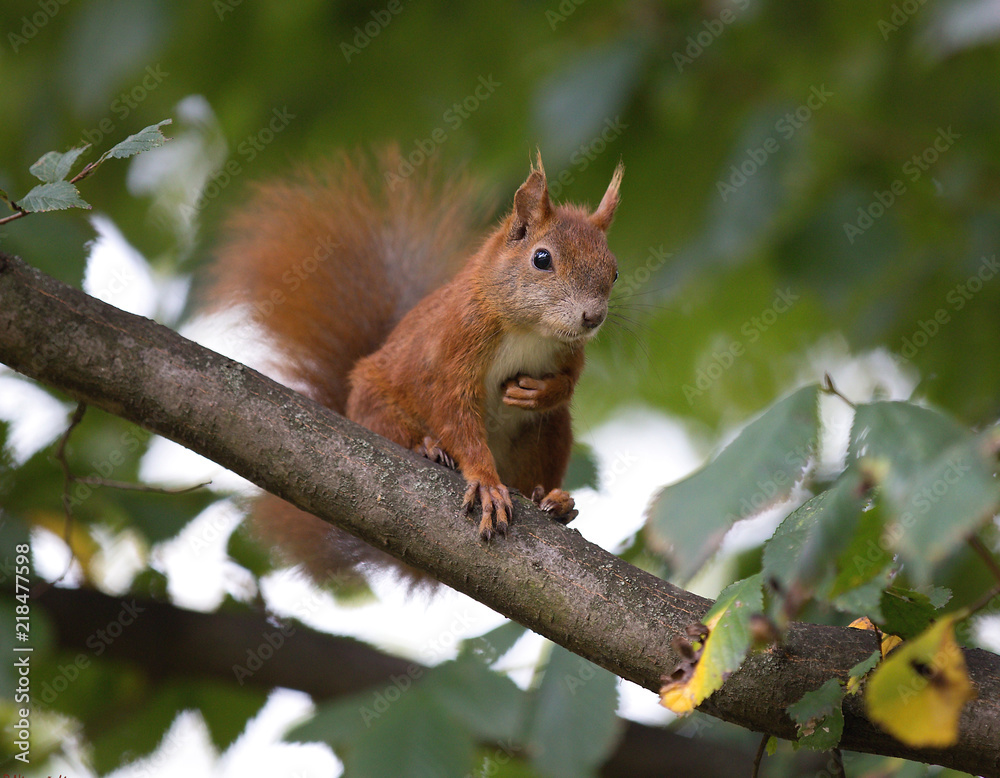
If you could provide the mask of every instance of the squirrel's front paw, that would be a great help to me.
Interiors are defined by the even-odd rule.
[[[414,447],[414,451],[420,455],[445,466],[451,469],[457,469],[457,465],[454,459],[445,451],[438,446],[436,441],[428,436],[423,439],[423,442]]]
[[[482,540],[488,541],[492,538],[495,526],[496,533],[504,537],[507,533],[508,523],[513,511],[513,505],[507,488],[502,484],[488,485],[478,480],[469,480],[462,507],[466,514],[470,514],[477,501],[482,505],[482,516],[479,528],[479,533]]]
[[[525,374],[521,374],[503,383],[503,402],[507,405],[522,408],[528,410],[549,410],[568,401],[572,391],[572,384],[562,375],[549,376],[544,378],[535,378]]]
[[[551,514],[553,518],[563,524],[567,524],[579,514],[575,507],[575,502],[568,492],[557,488],[546,493],[543,487],[540,485],[535,487],[531,496],[532,500],[543,510]]]

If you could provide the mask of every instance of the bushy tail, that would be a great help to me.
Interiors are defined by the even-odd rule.
[[[376,351],[404,314],[429,292],[446,281],[474,249],[482,226],[483,197],[467,178],[443,178],[430,162],[414,170],[405,164],[397,148],[389,148],[368,157],[344,155],[313,170],[300,170],[294,178],[258,185],[251,202],[228,221],[209,289],[212,309],[243,304],[268,338],[275,354],[275,368],[292,386],[339,413],[344,413],[349,391],[348,374],[359,358]],[[386,561],[390,558],[350,536],[276,498],[268,496],[257,501],[250,526],[262,541],[285,551],[319,582],[368,561]]]

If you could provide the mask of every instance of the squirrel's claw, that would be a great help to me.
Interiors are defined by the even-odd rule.
[[[470,514],[477,501],[482,505],[482,516],[479,527],[480,538],[485,541],[491,540],[495,531],[499,536],[506,536],[509,520],[513,512],[513,505],[507,488],[502,484],[489,486],[477,480],[471,480],[468,484],[464,497],[462,506],[465,513]]]
[[[444,450],[438,446],[436,440],[427,435],[421,443],[414,447],[414,451],[418,454],[451,469],[457,469],[457,465],[454,459]]]
[[[543,510],[551,514],[552,518],[566,525],[580,513],[575,509],[575,502],[568,492],[561,489],[553,489],[546,494],[544,488],[539,484],[532,492],[531,499]]]

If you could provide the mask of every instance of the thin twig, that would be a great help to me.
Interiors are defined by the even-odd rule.
[[[93,486],[102,486],[122,490],[171,495],[177,495],[187,493],[210,485],[212,481],[204,482],[190,486],[182,487],[159,487],[143,484],[110,480],[99,477],[89,476],[73,477],[75,482]]]
[[[70,492],[72,484],[79,483],[94,486],[147,493],[171,495],[181,495],[208,486],[212,481],[179,488],[159,487],[142,484],[111,480],[95,476],[78,476],[73,473],[66,456],[66,448],[73,430],[81,423],[87,408],[86,403],[79,403],[66,430],[60,438],[53,456],[60,465],[64,474],[64,480],[62,500],[65,517],[63,539],[70,551],[70,558],[65,569],[50,585],[58,584],[68,574],[75,559],[75,550],[71,539],[73,522],[72,505]]]
[[[837,389],[829,373],[824,373],[824,383],[822,388],[824,392],[838,397],[853,409],[856,409],[856,404],[849,399]]]
[[[985,545],[977,535],[969,535],[968,542],[973,549],[983,560],[989,570],[996,580],[1000,583],[1000,564],[993,554]]]
[[[754,761],[751,778],[758,778],[760,766],[766,749],[766,746],[770,738],[769,734],[765,733],[762,737],[757,750]]]

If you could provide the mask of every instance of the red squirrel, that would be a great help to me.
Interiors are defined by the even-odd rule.
[[[467,181],[453,179],[441,189],[427,170],[404,179],[384,173],[400,169],[398,150],[381,152],[376,173],[346,157],[321,173],[302,173],[299,180],[260,186],[252,203],[229,222],[229,236],[216,261],[214,293],[226,300],[248,303],[279,354],[282,370],[293,385],[339,413],[430,459],[460,470],[467,482],[462,508],[468,513],[480,504],[479,538],[506,534],[513,509],[509,487],[525,494],[563,523],[576,516],[573,499],[561,487],[572,445],[569,402],[584,363],[584,346],[605,320],[618,264],[605,239],[618,203],[623,167],[619,164],[597,209],[551,203],[541,156],[515,194],[511,211],[476,249],[473,245],[476,193]],[[256,528],[266,541],[281,546],[319,578],[385,555],[275,498],[266,498],[256,512]]]

